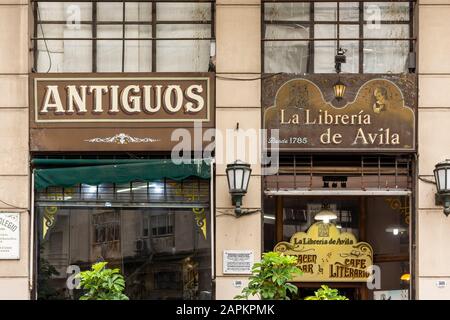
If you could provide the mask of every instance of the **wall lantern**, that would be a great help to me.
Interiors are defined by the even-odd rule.
[[[229,192],[232,197],[232,203],[235,207],[235,214],[238,216],[242,215],[242,209],[241,211],[242,201],[243,197],[247,192],[251,171],[250,164],[248,164],[239,160],[232,163],[227,165],[226,173],[228,182]]]
[[[436,184],[437,192],[435,196],[435,201],[436,205],[444,205],[444,213],[447,217],[450,213],[450,160],[446,160],[435,165],[434,173]]]
[[[333,88],[335,96],[336,99],[339,100],[343,99],[344,93],[345,95],[346,88],[345,84],[338,80],[333,86]]]

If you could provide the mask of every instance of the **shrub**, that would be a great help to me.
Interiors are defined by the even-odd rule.
[[[252,269],[252,274],[248,286],[242,290],[242,294],[235,297],[235,299],[247,299],[251,296],[257,295],[264,300],[289,300],[288,293],[297,294],[298,288],[290,282],[295,274],[302,274],[301,270],[297,267],[297,258],[294,256],[284,255],[283,253],[273,252],[268,252],[263,254],[262,259],[259,263],[255,263]]]
[[[92,265],[91,270],[80,272],[76,277],[80,278],[80,287],[87,291],[84,295],[80,297],[80,300],[130,300],[123,292],[125,288],[125,281],[119,269],[106,269],[107,262],[100,262]]]
[[[349,300],[347,297],[340,295],[337,289],[332,289],[325,285],[322,285],[321,288],[316,291],[314,296],[309,296],[304,299],[306,300]]]

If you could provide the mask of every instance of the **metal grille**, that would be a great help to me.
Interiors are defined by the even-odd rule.
[[[148,182],[133,182],[126,184],[102,184],[95,186],[80,184],[70,188],[54,187],[50,187],[44,190],[36,192],[36,200],[38,206],[79,206],[124,207],[184,207],[188,208],[195,207],[208,207],[209,199],[209,181],[196,178],[191,178],[179,182],[167,179],[163,180]]]
[[[298,190],[411,190],[412,186],[412,160],[410,156],[329,156],[322,155],[310,156],[289,155],[291,156],[280,156],[280,162],[277,174],[270,176],[266,176],[264,180],[264,191]]]

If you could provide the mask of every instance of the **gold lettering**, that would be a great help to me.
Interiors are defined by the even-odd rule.
[[[196,106],[191,102],[187,102],[185,106],[186,113],[187,112],[191,112],[195,113],[200,111],[203,109],[204,105],[204,100],[202,96],[197,93],[203,93],[203,87],[200,85],[190,85],[186,90],[186,97],[196,101]]]
[[[399,134],[395,133],[392,136],[392,141],[391,139],[392,144],[397,145],[395,144],[400,144],[400,139]]]
[[[111,105],[109,111],[111,113],[118,113],[119,111],[118,99],[119,93],[118,94],[119,88],[119,86],[117,85],[110,86],[111,95],[110,93]]]
[[[354,145],[357,144],[361,143],[362,144],[368,144],[367,140],[362,129],[363,128],[359,128],[357,132],[357,134],[352,144]]]
[[[342,115],[341,120],[342,124],[347,125],[349,122],[349,117],[346,113],[345,115]]]
[[[139,113],[140,111],[140,105],[141,99],[139,95],[135,96],[130,95],[130,91],[134,93],[139,94],[140,90],[139,86],[134,85],[130,85],[130,86],[125,87],[121,94],[121,100],[122,106],[124,110],[125,111],[129,113]]]
[[[66,85],[67,95],[67,105],[68,103],[67,113],[74,113],[75,111],[74,105],[75,106],[76,104],[78,111],[78,113],[85,113],[87,112],[86,105],[86,92],[87,86],[83,85],[80,86],[80,93],[77,89],[75,85],[68,85],[67,87]]]
[[[174,113],[178,112],[181,108],[183,103],[183,93],[180,86],[178,85],[169,85],[165,91],[164,96],[165,106],[168,111]]]
[[[105,85],[95,85],[93,86],[89,86],[89,92],[94,94],[95,98],[94,99],[94,108],[92,112],[95,113],[102,113],[103,111],[102,100],[104,92],[105,94],[108,90],[108,87]]]
[[[338,133],[337,133],[335,135],[334,133],[332,140],[334,145],[335,144],[340,144],[342,141],[342,135]]]
[[[311,121],[310,118],[310,111],[308,108],[305,113],[305,125],[316,124],[316,120],[314,118],[314,121]]]
[[[46,89],[43,106],[40,112],[42,113],[46,113],[48,112],[50,108],[55,109],[55,113],[58,114],[63,114],[65,111],[62,105],[61,99],[58,90],[58,86],[47,86]]]
[[[280,120],[281,118],[280,123],[283,124],[287,124],[290,122],[285,122],[285,116],[284,118],[285,113],[285,109],[281,109]]]

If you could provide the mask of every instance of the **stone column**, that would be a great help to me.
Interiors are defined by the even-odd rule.
[[[417,244],[417,272],[416,276],[417,299],[450,299],[450,253],[448,249],[450,241],[450,218],[445,217],[442,206],[435,206],[434,195],[436,191],[436,186],[423,180],[434,180],[433,171],[435,164],[450,157],[450,43],[449,31],[450,27],[450,0],[419,0],[418,52],[419,60],[418,68],[419,78],[419,129],[418,133],[419,149],[419,157],[418,172],[419,176],[418,189]],[[437,280],[447,280],[447,286],[441,289],[437,286]]]
[[[261,28],[260,24],[261,10],[260,0],[217,0],[216,9],[216,45],[217,49],[216,82],[217,89],[216,100],[216,127],[219,134],[225,135],[227,129],[235,129],[239,123],[237,134],[259,132],[261,122],[260,80],[249,80],[260,77],[261,69]],[[245,155],[234,155],[234,159],[227,159],[226,156],[231,154],[232,150],[217,150],[216,195],[216,299],[231,299],[243,289],[237,288],[233,285],[234,280],[243,280],[243,284],[247,284],[247,277],[223,275],[222,259],[224,250],[252,250],[256,261],[260,259],[262,244],[261,236],[262,232],[262,217],[260,212],[238,218],[232,216],[233,208],[228,190],[225,168],[227,163],[231,162],[237,158],[244,161],[252,162],[252,173],[247,194],[243,199],[243,208],[253,210],[261,208],[261,170],[259,161],[252,161],[252,157],[259,157],[259,141],[253,141],[247,140],[245,147]],[[248,81],[233,80],[228,78],[249,79]],[[237,139],[225,139],[226,143],[232,140],[236,143]],[[251,151],[250,147],[257,147],[255,151]]]
[[[0,137],[0,212],[20,212],[21,225],[20,236],[20,260],[0,260],[0,299],[29,299],[29,252],[30,230],[29,208],[30,194],[28,134],[28,83],[29,61],[29,4],[27,0],[0,0]]]

